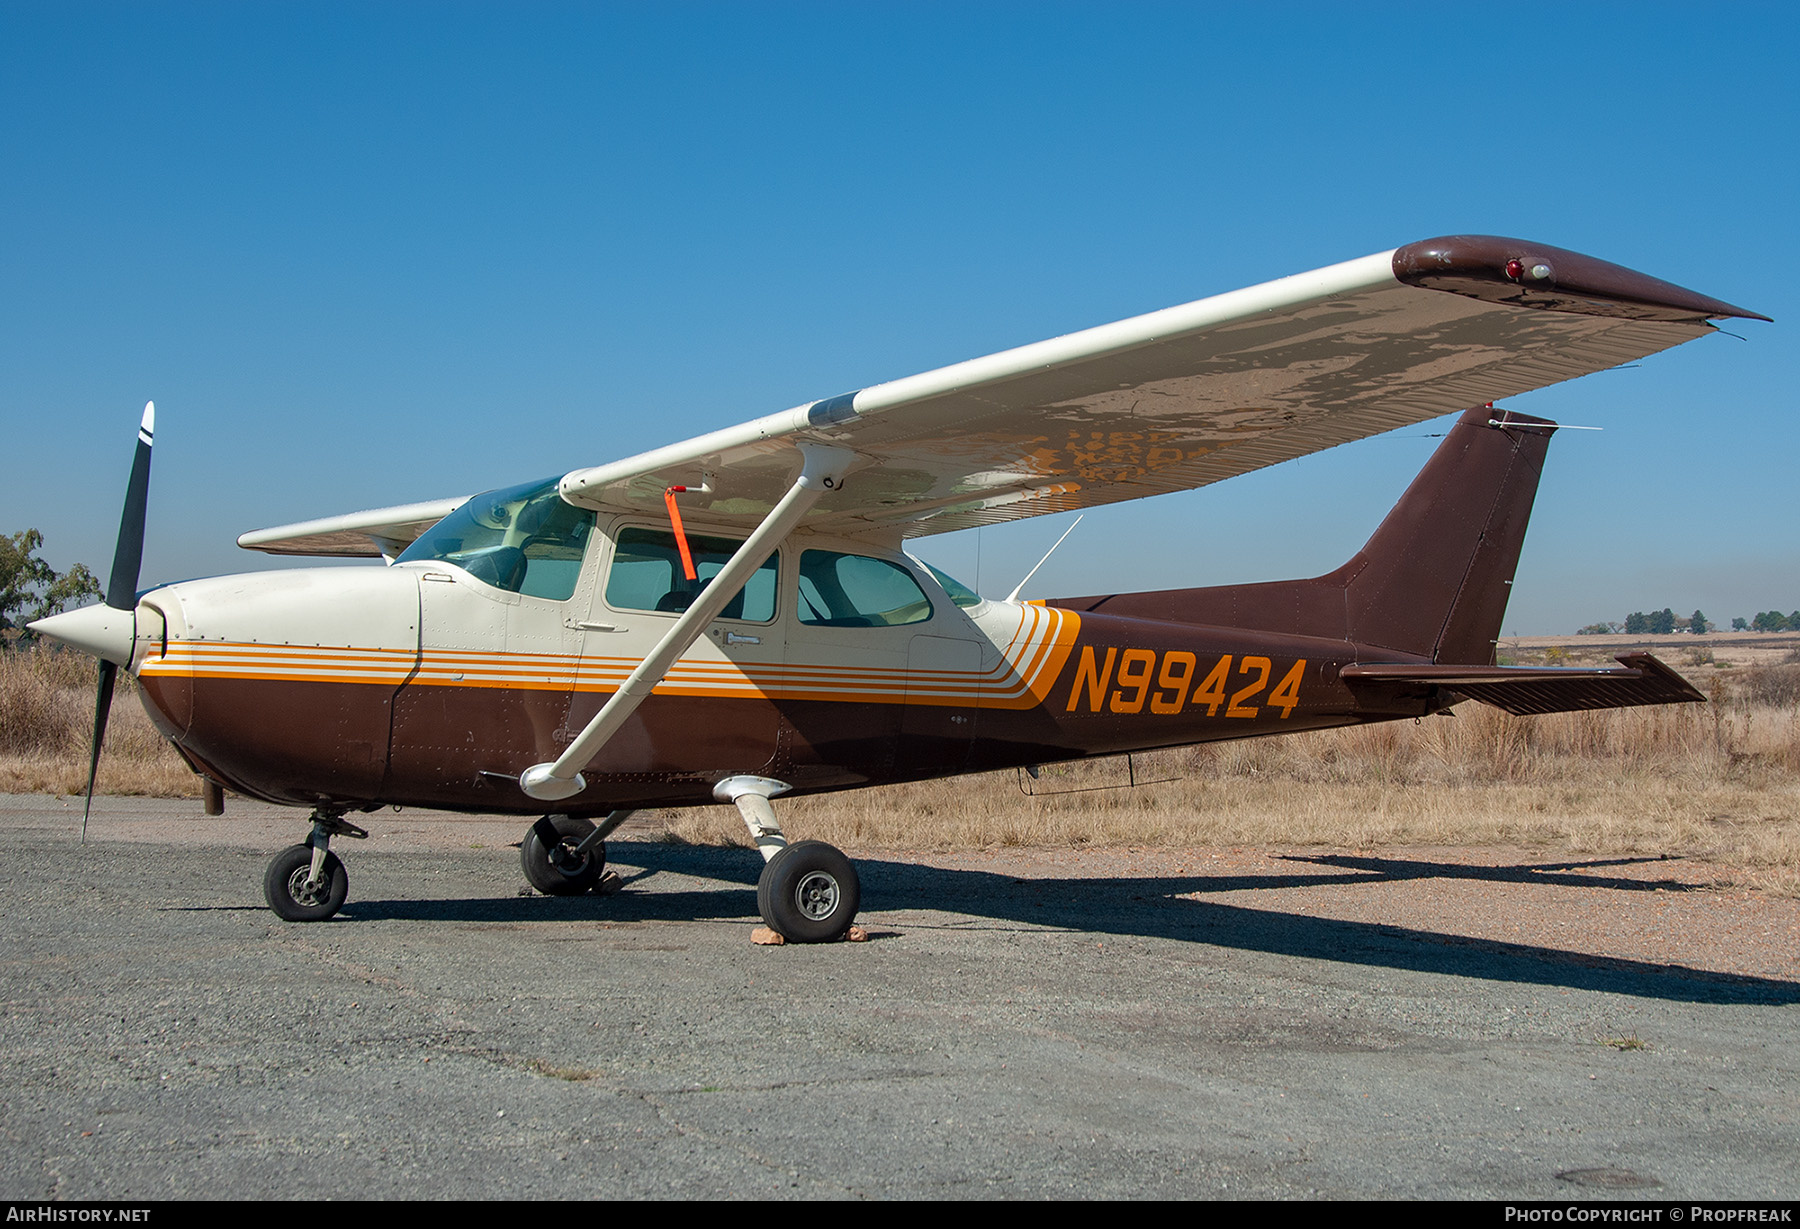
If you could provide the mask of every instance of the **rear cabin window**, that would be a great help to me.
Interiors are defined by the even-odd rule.
[[[869,557],[808,549],[801,556],[798,611],[801,624],[835,627],[877,627],[906,625],[930,620],[933,612],[929,599],[906,569],[887,561]]]
[[[707,582],[719,573],[742,543],[736,540],[689,535],[687,541],[698,578],[687,580],[675,538],[672,532],[642,528],[626,528],[619,533],[604,598],[613,609],[679,613],[689,608]],[[771,555],[720,613],[722,618],[764,623],[774,618],[779,564],[779,553]]]

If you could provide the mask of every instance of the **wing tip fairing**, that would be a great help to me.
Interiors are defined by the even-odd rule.
[[[1391,260],[1395,278],[1408,285],[1445,291],[1498,304],[1631,319],[1701,323],[1711,319],[1738,318],[1770,321],[1769,317],[1590,256],[1525,240],[1485,235],[1452,235],[1411,243],[1396,249]]]

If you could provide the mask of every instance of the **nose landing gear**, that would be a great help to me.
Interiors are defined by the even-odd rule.
[[[337,913],[347,897],[348,877],[342,861],[329,850],[330,838],[336,834],[364,840],[369,833],[342,818],[342,813],[320,810],[313,813],[313,831],[306,842],[285,849],[270,862],[264,876],[265,899],[273,911],[284,920],[294,922],[324,921]]]

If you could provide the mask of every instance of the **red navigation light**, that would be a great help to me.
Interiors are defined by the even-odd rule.
[[[1504,270],[1508,278],[1516,281],[1520,279],[1524,271],[1524,266],[1518,258],[1507,260]]]

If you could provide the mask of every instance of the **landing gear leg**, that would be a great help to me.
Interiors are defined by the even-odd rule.
[[[265,897],[272,910],[286,921],[306,922],[326,920],[336,914],[347,897],[347,873],[340,859],[328,849],[330,840],[335,834],[365,839],[368,832],[342,818],[342,812],[322,809],[313,812],[313,831],[306,842],[284,850],[273,859],[266,870],[264,882]]]
[[[842,852],[824,842],[804,841],[789,845],[777,822],[769,799],[788,790],[786,783],[758,777],[735,777],[715,786],[714,797],[735,803],[766,863],[758,883],[758,908],[766,924],[791,942],[815,943],[839,940],[850,930],[860,906],[860,885],[854,866]]]
[[[532,887],[547,895],[579,895],[591,890],[601,879],[606,859],[604,839],[634,813],[631,809],[610,812],[598,826],[582,818],[546,815],[528,829],[520,847],[523,871]]]

